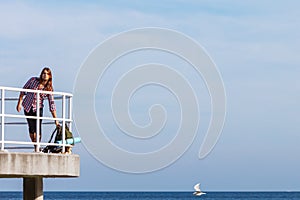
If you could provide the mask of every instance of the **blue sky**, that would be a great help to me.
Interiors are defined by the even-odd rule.
[[[90,1],[0,1],[0,86],[21,87],[29,77],[39,74],[44,65],[50,65],[54,75],[54,86],[56,91],[72,92],[78,71],[81,65],[92,49],[111,36],[131,29],[147,27],[159,27],[175,30],[187,35],[202,45],[216,64],[222,76],[226,90],[227,102],[227,113],[225,125],[221,137],[212,152],[203,160],[198,160],[198,151],[209,123],[210,101],[202,79],[194,76],[193,71],[185,71],[196,92],[201,112],[199,130],[193,143],[180,159],[164,169],[144,174],[130,174],[111,169],[95,159],[88,153],[83,144],[77,145],[73,150],[81,156],[81,177],[76,179],[44,179],[44,190],[110,191],[145,190],[172,190],[189,191],[196,182],[202,182],[202,190],[300,190],[299,175],[300,130],[299,126],[300,100],[299,68],[300,60],[298,53],[300,49],[299,30],[299,2],[295,0],[281,1],[233,1],[195,1],[191,0],[155,1],[136,1],[121,0],[112,2]],[[162,142],[167,142],[177,125],[176,101],[159,88],[148,88],[149,97],[144,93],[137,93],[131,104],[134,113],[133,117],[139,124],[147,123],[148,117],[144,114],[150,105],[158,101],[162,102],[171,113]],[[178,58],[173,58],[169,55],[144,52],[138,59],[131,57],[118,61],[119,65],[123,64],[130,69],[130,62],[140,63],[154,61],[169,64],[179,63]],[[22,179],[0,179],[0,190],[22,190]],[[110,137],[118,139],[117,130],[109,120],[112,115],[99,113],[99,118],[107,122],[107,130],[115,130]],[[110,90],[100,85],[97,91],[97,98],[105,103]],[[106,80],[114,81],[119,71],[108,71]],[[101,104],[94,107],[100,111]],[[123,139],[115,142],[121,145]],[[149,100],[141,103],[139,100]]]

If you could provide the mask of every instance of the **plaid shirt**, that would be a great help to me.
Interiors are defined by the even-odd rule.
[[[20,93],[26,95],[22,103],[22,107],[23,106],[25,111],[28,112],[29,112],[32,107],[34,112],[36,111],[37,100],[36,95],[37,97],[36,93],[28,92],[22,92]],[[56,107],[54,101],[54,96],[51,94],[40,94],[40,103],[39,107],[42,108],[44,107],[43,102],[43,101],[47,96],[49,103],[49,108],[50,112],[52,112],[56,110]],[[23,89],[44,90],[44,88],[39,89],[39,79],[36,77],[31,77],[23,87]]]

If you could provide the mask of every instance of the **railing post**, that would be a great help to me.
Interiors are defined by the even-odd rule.
[[[37,90],[36,97],[37,100],[36,105],[37,103],[36,107],[37,111],[36,109],[37,116],[36,129],[36,141],[37,143],[35,151],[37,152],[41,151],[39,150],[40,148],[40,94],[39,90]]]
[[[5,122],[4,118],[5,110],[5,90],[3,87],[1,90],[1,151],[4,151],[4,131],[5,129],[4,130]]]
[[[63,120],[61,121],[63,121],[62,126],[62,145],[63,143],[62,153],[65,153],[65,141],[66,143],[65,138],[65,127],[66,123],[65,119],[66,115],[65,103],[66,103],[65,101],[66,97],[65,99],[65,95],[64,93],[62,100],[62,116]]]
[[[68,119],[71,121],[72,120],[72,96],[69,96],[69,115]],[[72,122],[71,122],[69,124],[69,129],[72,133]]]

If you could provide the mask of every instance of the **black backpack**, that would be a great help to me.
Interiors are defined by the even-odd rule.
[[[58,141],[62,141],[62,126],[56,126],[55,130],[52,133],[49,141],[47,142],[50,143],[51,143],[53,137],[56,132],[55,140],[54,138],[54,143],[58,143]],[[44,153],[61,153],[62,151],[62,146],[56,146],[48,145],[41,151]],[[72,132],[69,129],[67,125],[65,125],[65,140],[70,139],[74,139],[73,136]],[[74,142],[73,143],[74,145]]]

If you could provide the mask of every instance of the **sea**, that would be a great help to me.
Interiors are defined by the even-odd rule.
[[[221,200],[236,200],[240,199],[245,200],[256,200],[260,199],[281,200],[300,200],[300,192],[207,192],[207,194],[200,196],[193,196],[192,192],[60,192],[49,192],[45,191],[44,194],[44,199],[47,200],[188,200],[192,199]],[[0,192],[0,200],[19,200],[23,199],[23,192]]]

